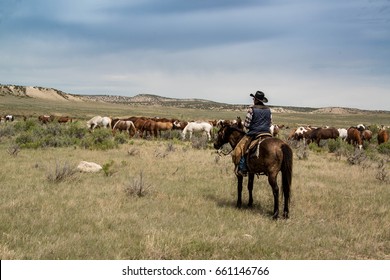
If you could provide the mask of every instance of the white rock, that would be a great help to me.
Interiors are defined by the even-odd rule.
[[[102,171],[102,166],[101,166],[98,164],[92,162],[82,161],[81,161],[77,167],[78,170],[82,172],[86,172],[95,173],[100,171],[101,169]]]

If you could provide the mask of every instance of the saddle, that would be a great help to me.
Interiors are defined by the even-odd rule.
[[[261,134],[257,134],[254,138],[253,137],[249,145],[247,151],[246,149],[246,154],[253,150],[256,150],[256,157],[259,157],[259,148],[262,141],[268,138],[274,137],[269,133],[259,133]]]

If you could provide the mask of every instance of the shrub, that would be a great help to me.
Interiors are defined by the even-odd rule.
[[[323,151],[323,149],[316,144],[317,143],[311,142],[308,146],[310,150],[315,152],[319,153]]]
[[[387,167],[386,167],[389,160],[385,160],[383,159],[379,162],[378,167],[378,171],[376,175],[376,179],[377,179],[382,182],[384,182],[386,183],[390,181],[390,177],[388,172]]]
[[[390,141],[387,141],[389,142],[383,143],[377,147],[378,152],[382,154],[390,155]]]
[[[207,149],[208,145],[208,141],[207,137],[203,136],[201,137],[192,137],[191,141],[193,149]]]
[[[62,164],[60,162],[56,161],[54,169],[49,170],[48,175],[47,173],[47,178],[49,181],[57,183],[62,181],[71,179],[76,172],[76,168],[69,166],[71,165],[67,162],[66,162]]]
[[[15,135],[16,133],[15,127],[11,125],[7,125],[5,126],[1,126],[0,129],[0,138],[3,137],[11,137]]]
[[[123,144],[127,143],[127,142],[129,138],[128,134],[124,133],[117,133],[114,138],[114,141],[118,144]]]
[[[26,132],[22,132],[19,136],[16,137],[15,141],[20,147],[25,148],[30,148],[35,142],[35,138],[33,134],[33,132],[29,131],[24,131]]]
[[[113,137],[110,130],[106,129],[95,129],[95,130],[84,137],[81,141],[80,145],[85,148],[88,149],[104,150],[116,148],[118,145],[113,139]]]
[[[70,137],[80,139],[84,138],[84,136],[88,133],[88,129],[84,127],[79,127],[81,126],[77,123],[70,123],[66,128],[65,133]]]
[[[107,176],[112,176],[116,171],[113,170],[114,161],[112,159],[110,162],[103,164],[102,169],[106,177]]]
[[[35,120],[29,119],[27,120],[22,122],[18,122],[15,124],[15,128],[18,132],[25,131],[35,130],[38,127],[40,127],[39,123]]]
[[[134,178],[130,184],[130,185],[125,187],[125,193],[130,197],[134,196],[139,197],[143,197],[147,195],[150,191],[152,186],[144,182],[143,173],[141,170],[139,178],[140,179]]]
[[[367,158],[367,156],[364,150],[356,149],[355,149],[354,153],[347,158],[348,162],[353,165],[359,165],[363,163]]]
[[[298,141],[295,143],[297,148],[297,152],[296,153],[299,160],[307,160],[308,158],[309,153],[308,149],[308,145],[307,145],[303,142],[298,142]]]
[[[333,139],[329,139],[327,144],[329,152],[332,153],[334,153],[340,150],[342,144],[342,140],[339,138],[335,140]]]

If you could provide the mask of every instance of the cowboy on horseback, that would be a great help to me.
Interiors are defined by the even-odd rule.
[[[262,91],[258,91],[254,94],[249,94],[253,99],[254,105],[249,107],[247,113],[244,123],[244,127],[247,131],[245,136],[242,138],[233,151],[232,158],[235,165],[235,171],[236,175],[246,176],[247,174],[246,156],[245,155],[249,145],[250,145],[251,141],[261,134],[270,134],[270,129],[272,121],[272,116],[270,108],[264,105],[268,100],[265,95]]]

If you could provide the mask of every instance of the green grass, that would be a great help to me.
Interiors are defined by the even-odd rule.
[[[390,259],[390,213],[389,209],[390,193],[389,183],[376,179],[379,160],[388,158],[388,154],[379,154],[372,143],[372,152],[375,156],[368,157],[364,165],[350,165],[345,153],[337,157],[324,146],[320,152],[309,149],[307,160],[298,160],[294,149],[294,167],[290,219],[272,221],[273,198],[266,177],[255,178],[254,208],[236,209],[236,181],[230,156],[219,158],[211,147],[204,149],[194,149],[190,141],[132,139],[111,149],[86,149],[77,145],[67,147],[23,148],[14,156],[8,152],[21,132],[7,128],[7,134],[0,137],[0,153],[3,163],[0,173],[0,259]],[[107,166],[107,174],[102,171],[96,174],[74,173],[60,180],[51,180],[49,175],[55,173],[56,169],[76,167],[81,160],[90,161]],[[145,193],[141,196],[131,194],[129,190],[139,188],[141,175]],[[177,109],[177,114],[190,117],[203,113]],[[106,109],[114,114],[125,114],[121,106],[110,106]],[[350,120],[347,115],[340,123],[356,122],[355,116]],[[295,123],[294,116],[283,116],[287,122]],[[80,106],[80,115],[85,117],[90,113]],[[247,202],[247,191],[243,190],[243,203]],[[311,114],[311,122],[321,122]],[[204,117],[209,118],[214,112],[207,112]],[[371,116],[373,122],[379,122],[375,116]],[[75,108],[63,108],[73,112]],[[283,139],[288,131],[283,131]]]

